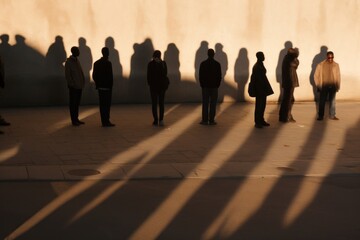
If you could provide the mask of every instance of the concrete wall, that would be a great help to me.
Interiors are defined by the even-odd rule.
[[[192,102],[200,100],[200,90],[196,78],[196,70],[200,62],[206,58],[206,48],[215,48],[218,60],[222,63],[225,81],[221,88],[220,98],[225,101],[250,100],[246,92],[247,85],[257,51],[263,51],[266,57],[265,64],[268,76],[275,92],[268,100],[275,101],[279,98],[279,59],[284,53],[284,49],[289,46],[298,47],[300,51],[300,65],[298,71],[301,86],[295,92],[295,96],[298,101],[314,100],[312,73],[316,64],[323,59],[327,50],[332,50],[335,54],[335,61],[340,64],[342,76],[342,87],[336,98],[346,100],[359,100],[360,84],[359,61],[360,43],[360,1],[355,0],[179,0],[19,0],[0,0],[0,31],[1,37],[0,52],[6,65],[6,88],[0,91],[0,106],[49,105],[67,104],[67,91],[64,77],[63,62],[70,53],[71,46],[80,46],[82,66],[88,77],[82,103],[97,103],[97,96],[91,79],[92,63],[101,56],[100,51],[104,45],[110,47],[115,76],[114,102],[149,102],[149,96],[145,78],[147,63],[150,59],[154,48],[162,51],[169,67],[171,85],[167,95],[167,102]]]

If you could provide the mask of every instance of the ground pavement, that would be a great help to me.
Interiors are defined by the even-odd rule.
[[[112,107],[111,119],[117,126],[113,128],[102,128],[97,106],[81,107],[81,120],[87,123],[77,128],[70,125],[68,110],[62,107],[1,109],[1,114],[13,125],[0,128],[6,133],[0,136],[0,238],[13,239],[347,239],[359,239],[360,161],[359,147],[360,135],[360,115],[358,102],[338,102],[337,110],[338,121],[330,120],[316,121],[316,107],[314,103],[296,103],[292,112],[297,123],[278,123],[278,104],[268,104],[265,117],[272,126],[261,129],[254,128],[253,117],[254,104],[226,103],[219,105],[216,127],[199,125],[201,108],[200,104],[180,104],[166,105],[165,127],[153,127],[149,105],[117,105]]]

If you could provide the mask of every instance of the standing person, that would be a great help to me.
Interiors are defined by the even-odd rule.
[[[98,90],[99,98],[99,104],[102,126],[105,127],[113,127],[116,125],[110,122],[110,109],[111,105],[112,97],[113,77],[112,64],[109,60],[109,50],[106,46],[101,50],[103,57],[98,60],[94,63],[93,73],[92,76],[94,80],[96,85],[96,89]]]
[[[334,54],[331,50],[327,54],[327,59],[318,64],[316,68],[314,77],[315,83],[317,88],[320,93],[318,116],[317,120],[323,120],[324,114],[325,104],[328,97],[329,99],[329,115],[330,119],[335,120],[340,120],[336,116],[335,102],[336,92],[338,92],[340,88],[340,81],[341,81],[339,64],[333,61]]]
[[[265,112],[267,96],[271,95],[274,93],[266,75],[266,69],[264,66],[263,62],[265,59],[263,52],[256,52],[257,61],[253,67],[252,71],[251,80],[254,84],[255,94],[256,99],[255,102],[255,112],[254,116],[255,122],[255,128],[263,128],[263,126],[269,126],[271,125],[264,120],[264,112]]]
[[[78,119],[79,111],[79,107],[81,99],[82,91],[84,87],[85,81],[84,74],[80,63],[78,57],[80,54],[79,48],[74,46],[71,50],[72,55],[66,60],[65,65],[65,75],[69,91],[69,107],[71,120],[73,126],[78,126],[85,123]]]
[[[5,87],[5,72],[4,65],[2,61],[1,56],[0,55],[0,87],[3,88]],[[10,123],[6,121],[6,120],[1,117],[1,114],[0,117],[0,126],[9,126],[10,124]],[[2,134],[5,132],[0,131],[0,134]]]
[[[153,60],[148,63],[147,72],[147,80],[150,90],[152,104],[153,124],[155,126],[164,126],[164,105],[165,93],[167,89],[169,84],[169,80],[167,76],[167,67],[166,62],[161,59],[161,53],[159,50],[155,50],[153,54]],[[159,107],[159,115],[158,112],[158,105]]]
[[[208,49],[208,59],[204,61],[200,64],[199,75],[200,85],[202,89],[202,119],[200,124],[205,125],[216,125],[215,119],[216,111],[216,105],[218,97],[218,89],[220,85],[222,76],[221,71],[221,64],[214,59],[215,53],[213,49]]]
[[[292,109],[294,101],[294,91],[295,87],[299,87],[299,83],[297,73],[296,71],[299,65],[299,59],[298,61],[299,52],[297,48],[289,48],[288,52],[284,58],[282,65],[282,79],[283,97],[279,113],[279,122],[296,122],[292,115]]]

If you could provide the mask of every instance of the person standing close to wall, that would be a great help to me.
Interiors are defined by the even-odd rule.
[[[340,120],[336,116],[336,104],[335,102],[336,92],[338,92],[340,88],[340,83],[341,81],[339,64],[333,61],[334,55],[330,50],[327,54],[327,59],[318,64],[315,71],[314,78],[317,89],[320,91],[319,107],[317,120],[323,120],[324,114],[325,104],[328,97],[329,99],[329,118],[333,120]]]
[[[110,122],[110,109],[111,105],[112,97],[113,77],[112,64],[109,60],[109,50],[107,47],[103,47],[101,52],[102,52],[103,57],[102,57],[94,63],[93,72],[92,76],[99,94],[99,104],[102,126],[105,127],[113,127],[116,125]]]
[[[208,49],[208,59],[204,61],[200,64],[199,75],[199,79],[202,90],[202,119],[200,124],[205,125],[216,125],[215,119],[216,111],[216,106],[218,98],[218,89],[220,85],[222,77],[221,70],[221,64],[214,59],[215,53],[213,49]]]
[[[1,55],[0,57],[0,88],[4,88],[5,86],[5,71],[3,62],[1,58]],[[0,117],[0,126],[9,126],[10,124],[10,123],[6,121],[6,120],[1,117],[1,114]],[[0,130],[0,134],[4,134],[5,133]]]
[[[254,86],[256,100],[255,101],[255,112],[254,116],[255,122],[255,128],[262,128],[265,126],[269,126],[271,125],[264,120],[264,112],[265,112],[267,96],[271,95],[274,93],[266,75],[266,69],[264,66],[263,62],[265,59],[263,52],[256,52],[257,61],[252,70],[251,81]]]
[[[165,93],[168,88],[169,84],[169,80],[167,76],[167,66],[166,62],[161,59],[161,53],[159,50],[155,50],[153,54],[153,59],[148,63],[147,72],[147,80],[150,90],[152,104],[153,124],[155,126],[164,126],[164,109]],[[159,107],[159,115],[158,112],[158,105]]]
[[[84,74],[80,63],[78,57],[80,54],[79,48],[74,46],[71,50],[72,55],[66,60],[65,65],[65,75],[69,91],[69,106],[71,121],[73,126],[78,126],[85,123],[78,119],[80,100],[81,102],[82,89],[84,88],[85,82]]]
[[[296,70],[298,69],[299,63],[298,57],[299,55],[299,50],[296,48],[289,48],[288,52],[284,58],[282,65],[282,79],[283,97],[279,113],[279,122],[296,122],[292,115],[292,109],[294,101],[294,91],[295,87],[299,87],[299,82]]]

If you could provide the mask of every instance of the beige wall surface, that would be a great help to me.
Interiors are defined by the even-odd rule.
[[[314,101],[313,72],[316,64],[323,60],[328,49],[335,53],[335,61],[340,64],[342,79],[341,88],[336,98],[340,100],[360,100],[360,60],[358,56],[360,52],[360,0],[185,0],[37,0],[0,0],[0,53],[5,63],[6,75],[6,88],[0,92],[0,105],[6,106],[29,105],[46,105],[63,104],[67,102],[67,92],[64,76],[63,63],[72,46],[79,46],[81,51],[80,60],[87,76],[87,84],[83,94],[83,103],[97,103],[97,96],[91,78],[92,64],[101,56],[100,51],[103,46],[109,46],[115,75],[114,102],[149,102],[149,95],[146,83],[146,67],[154,49],[160,49],[168,64],[171,83],[167,96],[167,102],[193,102],[200,101],[201,97],[196,71],[200,62],[205,59],[207,48],[215,48],[216,57],[222,65],[225,80],[220,89],[220,101],[236,101],[251,100],[246,91],[252,67],[256,60],[255,55],[256,51],[264,51],[266,58],[264,63],[267,70],[267,74],[275,93],[267,99],[274,102],[279,98],[280,63],[286,47],[292,46],[300,49],[298,74],[301,86],[295,90],[296,101]]]

